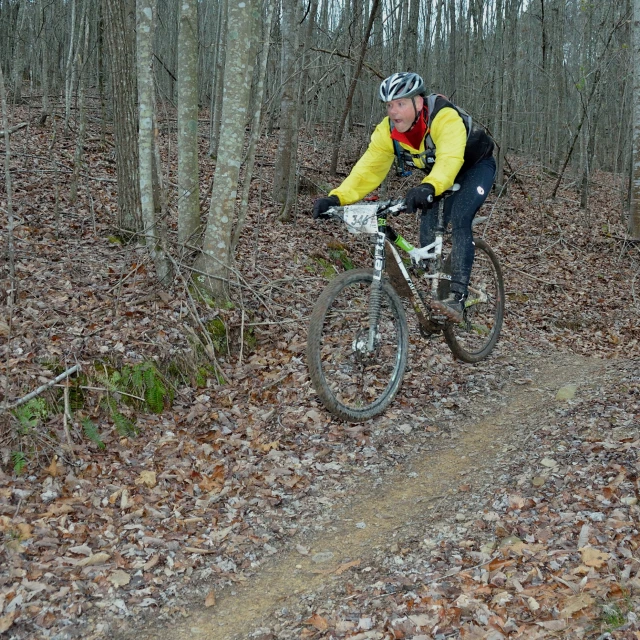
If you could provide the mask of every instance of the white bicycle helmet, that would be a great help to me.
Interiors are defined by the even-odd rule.
[[[410,72],[400,72],[393,74],[384,80],[380,85],[379,96],[381,101],[386,102],[402,98],[411,98],[425,92],[425,86],[423,80],[418,74]]]

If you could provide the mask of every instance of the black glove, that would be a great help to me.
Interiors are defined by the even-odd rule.
[[[405,198],[406,210],[409,214],[415,212],[418,208],[423,210],[430,207],[434,200],[435,192],[433,185],[427,183],[423,183],[409,190]]]
[[[313,218],[316,219],[321,218],[325,219],[329,217],[324,213],[330,208],[336,206],[340,206],[340,202],[339,198],[335,194],[330,196],[320,198],[315,201],[313,207]]]

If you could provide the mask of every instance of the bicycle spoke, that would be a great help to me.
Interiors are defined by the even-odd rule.
[[[365,419],[384,410],[395,394],[400,384],[406,361],[406,322],[399,299],[385,287],[381,291],[379,314],[375,332],[374,349],[369,350],[371,276],[367,271],[360,271],[360,277],[356,274],[335,285],[336,292],[326,301],[328,307],[322,315],[312,319],[310,330],[309,359],[310,369],[316,390],[327,407],[339,416],[349,419]]]
[[[502,324],[504,304],[504,288],[500,268],[495,256],[489,247],[481,240],[476,240],[476,253],[473,265],[469,287],[469,296],[466,302],[463,321],[457,324],[451,323],[445,328],[445,339],[455,355],[467,362],[476,362],[487,356],[493,348],[498,338]]]

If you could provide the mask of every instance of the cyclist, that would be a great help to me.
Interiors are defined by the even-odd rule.
[[[405,198],[408,212],[412,213],[421,208],[420,237],[421,247],[434,242],[436,222],[432,200],[457,182],[461,188],[445,201],[445,222],[452,225],[451,283],[450,292],[445,300],[431,302],[434,308],[455,322],[461,322],[474,255],[474,247],[471,226],[473,218],[487,197],[495,179],[496,165],[493,155],[494,142],[482,128],[471,126],[453,104],[443,96],[437,96],[432,113],[428,112],[424,81],[417,73],[401,72],[389,76],[380,84],[379,97],[386,104],[387,116],[378,124],[371,137],[369,146],[342,184],[314,202],[313,218],[323,217],[328,208],[355,203],[380,185],[391,168],[398,148],[404,163],[423,170],[426,175],[420,185],[409,190]]]

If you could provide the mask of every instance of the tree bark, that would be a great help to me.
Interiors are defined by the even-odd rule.
[[[154,263],[158,280],[163,284],[168,285],[172,277],[171,264],[166,255],[162,235],[156,217],[156,191],[154,187],[157,182],[155,175],[156,161],[154,131],[154,120],[155,102],[154,98],[153,57],[152,37],[156,6],[156,0],[137,0],[137,56],[139,111],[139,174],[142,218],[144,223],[144,231],[147,248]]]
[[[633,152],[631,200],[628,224],[629,233],[632,239],[640,241],[640,0],[633,0],[633,28],[632,43],[633,77],[634,81],[633,88]]]
[[[118,188],[118,211],[117,222],[119,227],[125,234],[139,232],[142,228],[138,171],[139,167],[138,148],[137,88],[135,66],[135,2],[131,0],[103,0],[105,27],[104,33],[110,65],[111,77],[115,146]]]
[[[197,72],[198,52],[198,13],[197,0],[182,0],[180,4],[180,21],[178,43],[178,224],[178,240],[181,244],[189,242],[196,234],[200,226],[197,119],[198,121],[198,76]]]
[[[294,144],[294,133],[298,128],[296,99],[297,93],[298,79],[295,72],[296,68],[295,54],[298,48],[298,22],[296,9],[298,5],[297,0],[283,0],[282,7],[282,62],[283,84],[280,104],[279,135],[273,183],[273,199],[283,205],[280,211],[284,211],[286,203],[292,162],[295,162],[297,150],[293,148]]]
[[[231,258],[230,247],[242,154],[244,144],[247,113],[250,101],[250,89],[254,62],[251,57],[252,28],[256,21],[254,13],[256,6],[255,0],[245,0],[241,3],[229,2],[228,7],[228,25],[226,43],[227,60],[224,77],[224,86],[222,110],[222,122],[224,133],[220,140],[219,152],[216,164],[211,202],[204,238],[202,253],[197,262],[197,268],[206,275],[196,277],[197,281],[217,299],[224,300],[228,298],[228,283]]]

